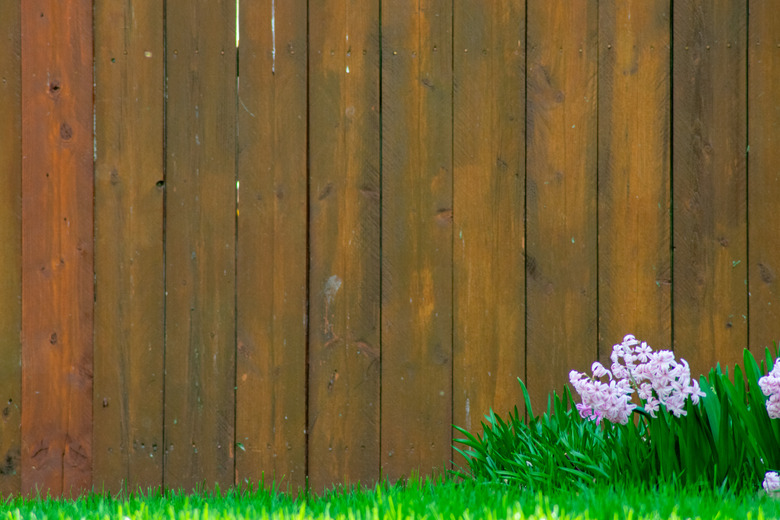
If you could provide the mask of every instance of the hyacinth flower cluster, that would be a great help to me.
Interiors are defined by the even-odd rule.
[[[686,415],[685,402],[689,397],[695,406],[704,395],[695,379],[691,380],[689,364],[684,360],[676,361],[672,352],[667,350],[654,351],[647,343],[636,339],[633,335],[626,335],[621,343],[613,346],[611,372],[598,362],[594,362],[591,368],[592,377],[574,370],[570,371],[570,382],[583,401],[576,406],[582,417],[592,419],[599,423],[603,418],[613,423],[626,424],[632,412],[638,406],[631,400],[634,390],[644,403],[644,410],[653,418],[661,406],[677,417]],[[608,381],[601,380],[608,377]]]
[[[766,403],[767,412],[770,419],[775,419],[780,418],[780,358],[775,363],[773,368],[769,373],[758,380],[758,384],[765,396],[769,397]],[[765,478],[762,484],[765,491],[771,495],[777,495],[780,491],[780,474],[774,471],[770,471],[765,474]]]
[[[760,378],[758,383],[765,396],[769,397],[766,406],[770,419],[780,418],[780,359],[778,359],[773,368],[767,375]]]

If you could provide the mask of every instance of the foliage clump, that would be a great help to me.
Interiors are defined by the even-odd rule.
[[[464,437],[456,440],[455,450],[466,458],[467,467],[455,472],[464,479],[505,482],[543,491],[565,488],[588,488],[596,484],[649,485],[671,484],[713,489],[756,489],[762,484],[767,493],[775,493],[780,487],[780,426],[780,375],[780,361],[766,348],[764,360],[758,361],[746,348],[743,354],[743,368],[735,365],[732,376],[718,365],[707,375],[692,380],[685,360],[676,361],[670,351],[655,351],[630,335],[613,347],[611,371],[597,362],[592,365],[592,377],[572,370],[569,379],[583,402],[577,403],[567,385],[560,396],[554,392],[548,397],[547,412],[534,416],[525,384],[519,380],[525,399],[526,419],[515,409],[504,419],[491,410],[482,423],[482,433],[476,435],[456,426]]]

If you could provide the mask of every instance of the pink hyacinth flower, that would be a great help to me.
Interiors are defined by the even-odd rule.
[[[780,489],[780,474],[774,471],[766,472],[762,485],[765,491],[769,494],[776,494]]]

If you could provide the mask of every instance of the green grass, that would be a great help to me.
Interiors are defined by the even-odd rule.
[[[689,489],[683,490],[668,485],[657,489],[600,486],[575,492],[559,491],[545,495],[535,494],[505,485],[450,481],[437,482],[413,480],[404,485],[381,485],[369,490],[338,490],[327,492],[322,496],[293,499],[288,495],[265,491],[230,492],[225,495],[179,494],[141,496],[135,495],[120,499],[93,495],[74,501],[14,499],[0,506],[0,519],[49,518],[60,520],[85,518],[131,520],[161,518],[174,520],[233,519],[412,519],[492,519],[557,518],[561,519],[614,518],[780,518],[780,501],[768,497],[758,490],[750,492],[737,492]]]

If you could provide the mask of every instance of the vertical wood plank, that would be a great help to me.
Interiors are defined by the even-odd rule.
[[[598,5],[591,2],[571,2],[563,0],[551,2],[531,2],[528,9],[527,222],[528,387],[535,413],[541,413],[552,389],[560,393],[571,369],[586,371],[597,357],[597,145]]]
[[[774,2],[766,0],[752,0],[750,4],[748,36],[748,135],[749,139],[748,170],[749,318],[749,337],[750,347],[755,352],[780,340],[780,243],[777,231],[780,227],[780,213],[777,208],[777,203],[780,198],[780,10]]]
[[[21,130],[22,114],[21,91],[21,15],[20,3],[10,0],[1,0],[0,5],[0,104],[3,108],[4,117],[0,119],[0,223],[0,270],[3,274],[0,282],[0,397],[0,498],[19,493],[21,484],[21,470],[20,466],[21,448],[20,425],[21,383],[21,332],[22,252],[21,217],[22,151]]]
[[[309,73],[310,125],[310,266],[309,485],[316,493],[336,483],[373,483],[379,478],[379,386],[380,237],[379,21],[379,3],[350,0],[331,0],[310,4],[309,19],[316,21],[309,28],[310,62]]]
[[[705,373],[718,362],[730,367],[742,360],[742,351],[747,345],[747,287],[746,130],[746,72],[747,14],[744,2],[729,0],[714,2],[690,0],[674,3],[674,68],[673,72],[674,126],[673,198],[674,202],[674,346],[676,354],[690,363],[692,374]]]
[[[96,167],[95,184],[95,269],[96,277],[93,417],[94,482],[96,489],[117,492],[126,487],[131,490],[162,485],[163,419],[163,343],[164,337],[163,188],[163,11],[161,2],[153,0],[128,3],[101,2],[95,3],[95,76]]]
[[[475,431],[491,408],[502,414],[524,401],[517,377],[525,379],[525,282],[524,265],[525,103],[523,86],[525,82],[525,2],[521,0],[503,0],[492,4],[458,1],[454,4],[454,37],[453,104],[454,108],[453,193],[454,203],[453,298],[454,326],[453,349],[453,424]]]
[[[238,349],[237,368],[237,480],[256,482],[264,477],[294,491],[306,483],[306,321],[307,240],[306,59],[306,3],[302,0],[283,2],[242,2],[240,10],[239,154],[238,158],[240,187],[238,227],[237,320]]]
[[[416,470],[424,474],[445,469],[451,457],[452,387],[452,107],[452,36],[451,3],[438,0],[410,1],[382,2],[382,227],[382,373],[381,460],[383,476],[395,480]]]
[[[235,357],[235,247],[236,191],[235,151],[236,103],[235,1],[171,0],[167,3],[166,21],[167,100],[166,121],[166,286],[165,411],[164,427],[165,443],[164,482],[168,488],[190,490],[202,482],[209,488],[216,483],[224,488],[234,483]]]
[[[598,86],[599,124],[598,238],[599,355],[602,362],[608,362],[612,345],[621,341],[624,335],[631,333],[646,341],[655,348],[669,348],[671,340],[670,173],[670,23],[669,2],[629,0],[624,2],[608,1],[599,3],[599,71]]]
[[[22,367],[22,492],[26,494],[39,490],[57,495],[83,492],[91,487],[92,451],[93,219],[92,60],[92,2],[84,0],[64,3],[53,0],[36,0],[22,3],[22,125],[23,175],[22,228],[23,232]]]

